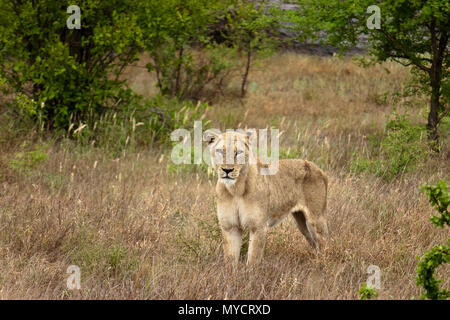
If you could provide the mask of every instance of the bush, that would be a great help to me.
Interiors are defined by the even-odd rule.
[[[247,91],[247,85],[250,68],[257,54],[261,54],[268,55],[272,53],[274,48],[278,44],[279,40],[278,34],[281,27],[279,20],[281,19],[284,10],[280,10],[277,6],[270,6],[268,2],[263,0],[257,1],[237,1],[231,10],[226,14],[226,21],[228,26],[225,38],[230,46],[235,47],[240,54],[246,60],[243,68],[241,86],[241,97],[244,97]]]
[[[38,145],[33,149],[35,150],[25,151],[15,153],[13,159],[10,160],[10,166],[17,171],[26,174],[24,175],[29,175],[34,168],[47,160],[48,155],[46,151],[47,147],[46,145]],[[21,147],[24,148],[26,147],[26,143],[23,143]]]
[[[216,174],[212,167],[208,166],[202,157],[202,161],[199,165],[194,163],[195,158],[194,153],[196,150],[195,147],[191,147],[190,150],[191,155],[190,156],[191,164],[186,164],[182,163],[180,164],[176,164],[169,160],[167,164],[167,169],[168,173],[172,175],[179,174],[183,175],[195,173],[200,173],[205,174],[209,177],[212,177]],[[203,154],[204,150],[202,148],[197,150],[197,151]],[[177,142],[173,142],[174,146]]]
[[[355,154],[351,162],[351,170],[354,172],[369,172],[385,179],[389,181],[406,172],[414,170],[421,166],[422,161],[429,155],[429,149],[426,142],[426,128],[423,126],[410,124],[405,115],[394,112],[394,119],[389,121],[386,125],[386,133],[384,137],[372,136],[369,141],[371,149],[367,157],[362,157]]]
[[[150,54],[152,60],[147,66],[148,70],[156,73],[159,88],[162,94],[184,98],[200,98],[204,93],[205,87],[209,84],[221,92],[226,78],[233,69],[242,69],[242,64],[236,63],[239,57],[245,57],[244,70],[242,75],[241,96],[245,94],[248,75],[250,67],[256,53],[270,52],[275,43],[275,37],[269,33],[274,33],[278,11],[274,8],[268,9],[266,1],[258,1],[257,5],[253,1],[231,0],[168,0],[164,2],[153,0],[144,2],[140,15],[140,24],[144,28],[145,40],[145,48]]]
[[[119,112],[110,111],[96,118],[95,121],[85,125],[77,124],[69,127],[67,134],[73,136],[81,146],[93,145],[101,148],[115,155],[129,151],[133,151],[140,146],[157,145],[164,145],[170,143],[170,133],[177,128],[183,128],[188,129],[193,126],[194,119],[201,118],[206,109],[209,107],[207,103],[194,103],[190,101],[180,101],[174,98],[169,98],[158,95],[150,99],[144,100],[140,97],[136,96],[135,101]]]
[[[440,265],[450,262],[450,237],[447,245],[439,245],[434,247],[425,253],[421,258],[416,271],[417,272],[416,283],[421,286],[427,291],[420,297],[423,299],[444,300],[450,297],[450,291],[445,289],[440,289],[439,285],[442,280],[436,280],[434,277],[434,272]],[[440,180],[436,186],[422,185],[422,192],[426,193],[430,203],[440,214],[440,216],[434,216],[430,219],[433,224],[439,227],[443,228],[450,225],[450,214],[448,210],[450,199],[447,186],[444,181]]]
[[[145,48],[151,56],[151,62],[147,64],[148,71],[156,73],[159,90],[164,95],[168,95],[180,98],[199,98],[206,85],[213,82],[217,85],[221,84],[229,69],[233,66],[232,59],[232,51],[226,47],[213,42],[211,29],[219,17],[223,15],[230,1],[206,0],[172,0],[160,1],[153,0],[149,1],[142,1],[142,8],[139,15],[139,23],[143,28],[145,36]]]
[[[130,0],[95,1],[91,0],[77,1],[81,11],[81,29],[67,29],[66,22],[69,16],[66,11],[70,3],[66,1],[12,1],[0,0],[3,18],[0,23],[0,82],[5,93],[17,95],[17,99],[23,99],[23,95],[34,102],[40,110],[41,119],[49,129],[67,129],[71,122],[85,122],[89,115],[100,114],[113,107],[117,108],[127,102],[121,99],[124,82],[117,79],[124,66],[135,60],[142,37],[141,30],[137,24],[135,2]],[[37,114],[30,109],[31,116],[37,118]]]
[[[363,284],[359,290],[358,289],[358,293],[360,296],[360,300],[369,300],[373,298],[377,298],[378,297],[378,293],[375,288],[370,287],[365,284],[367,283],[363,283]]]
[[[241,65],[235,63],[241,51],[251,50],[250,55],[259,50],[263,50],[262,39],[267,38],[264,29],[267,23],[262,7],[243,0],[169,0],[165,1],[147,0],[115,0],[111,1],[83,0],[77,3],[81,12],[81,29],[69,29],[66,24],[70,16],[67,12],[68,1],[14,1],[0,0],[2,10],[0,24],[0,89],[15,100],[8,105],[13,118],[21,120],[25,118],[34,120],[39,126],[65,134],[76,132],[79,140],[81,130],[98,125],[111,115],[123,113],[125,118],[135,109],[139,112],[147,105],[136,106],[140,98],[128,88],[126,82],[119,77],[124,67],[138,59],[138,54],[144,49],[150,54],[151,60],[147,65],[148,72],[155,72],[161,94],[180,99],[199,100],[210,92],[222,92],[230,72]],[[167,123],[172,121],[160,115],[173,111],[162,112],[158,107],[150,107],[156,129],[167,128]],[[215,40],[218,21],[222,21],[230,25],[222,44]],[[246,79],[250,65],[249,59],[246,66]],[[155,119],[162,120],[163,124],[157,124]],[[246,40],[242,43],[244,34]]]

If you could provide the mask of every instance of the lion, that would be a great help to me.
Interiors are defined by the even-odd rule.
[[[250,147],[249,138],[251,134],[234,131],[219,134],[208,130],[205,134],[205,140],[208,141],[212,167],[217,173],[218,179],[215,187],[218,219],[222,233],[225,258],[235,266],[238,265],[242,240],[242,233],[245,228],[249,229],[249,246],[247,260],[247,265],[254,265],[260,262],[262,258],[266,240],[268,228],[277,225],[291,213],[299,230],[314,249],[319,250],[328,236],[328,229],[326,215],[328,179],[324,172],[314,164],[306,160],[296,159],[279,160],[277,173],[270,175],[262,175],[260,170],[267,166],[256,157],[257,161],[249,161],[253,151]],[[231,145],[227,141],[235,141]]]

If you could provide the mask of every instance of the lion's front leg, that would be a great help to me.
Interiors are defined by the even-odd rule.
[[[247,265],[249,266],[258,264],[261,260],[263,256],[266,239],[267,231],[265,227],[262,227],[258,229],[250,230],[249,246],[248,255]]]
[[[232,227],[224,228],[222,227],[224,251],[225,257],[227,261],[232,263],[232,265],[236,267],[238,265],[240,253],[242,242],[242,230],[236,227]]]
[[[242,229],[239,224],[238,213],[236,206],[230,205],[219,200],[217,204],[219,225],[221,227],[223,238],[224,255],[227,262],[231,262],[233,266],[237,266],[239,261],[240,251],[242,243]]]

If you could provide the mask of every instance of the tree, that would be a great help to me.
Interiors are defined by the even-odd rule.
[[[136,59],[142,36],[140,29],[136,22],[136,8],[133,0],[113,0],[109,1],[89,0],[76,1],[81,10],[81,29],[69,29],[65,23],[70,16],[67,12],[70,1],[0,0],[0,65],[0,80],[6,92],[31,101],[30,106],[37,110],[49,129],[68,129],[70,122],[85,121],[90,114],[100,114],[112,106],[117,107],[119,103],[124,103],[130,92],[123,88],[124,82],[119,80],[119,75],[125,66]],[[36,110],[30,110],[33,115],[37,114]]]
[[[450,263],[450,239],[449,237],[447,245],[439,245],[432,248],[421,257],[416,272],[417,272],[416,283],[424,288],[426,292],[420,297],[423,299],[444,300],[450,298],[450,290],[443,288],[442,290],[439,286],[442,281],[435,279],[434,274],[437,268],[441,265],[446,263]],[[435,186],[424,184],[421,189],[427,196],[431,205],[436,209],[440,216],[433,216],[430,220],[435,226],[443,228],[450,226],[450,213],[448,210],[450,203],[450,199],[447,185],[442,179]]]
[[[450,0],[388,0],[384,1],[360,0],[299,0],[300,8],[296,16],[296,23],[302,28],[298,36],[303,39],[316,39],[325,32],[324,41],[343,51],[347,50],[355,45],[363,34],[368,36],[369,54],[379,62],[390,59],[406,66],[411,66],[418,76],[417,81],[421,91],[427,93],[430,97],[427,127],[429,141],[434,150],[438,152],[438,127],[443,117],[448,116],[450,99],[450,59],[449,48],[450,26]],[[380,9],[381,24],[379,28],[369,29],[367,21],[374,13],[367,9],[375,3]]]
[[[217,0],[140,0],[139,24],[144,30],[144,48],[149,53],[151,60],[147,65],[148,72],[155,72],[158,86],[162,94],[182,98],[188,98],[193,95],[197,95],[204,85],[210,81],[226,68],[222,63],[211,58],[202,63],[196,60],[196,53],[204,53],[209,49],[213,49],[214,45],[211,41],[211,29],[219,16],[225,12],[229,1]]]
[[[277,41],[276,33],[279,29],[279,19],[281,16],[281,10],[276,7],[270,6],[270,1],[258,0],[253,1],[239,0],[234,2],[233,8],[227,14],[227,25],[225,37],[231,45],[237,48],[238,52],[245,57],[245,62],[244,71],[242,75],[241,88],[241,97],[244,97],[246,93],[246,86],[251,65],[256,54],[270,51]]]

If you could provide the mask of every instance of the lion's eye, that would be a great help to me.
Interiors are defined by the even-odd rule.
[[[238,150],[236,153],[236,156],[241,154],[244,152],[242,150]]]
[[[221,149],[216,149],[216,153],[223,154],[223,150]]]

